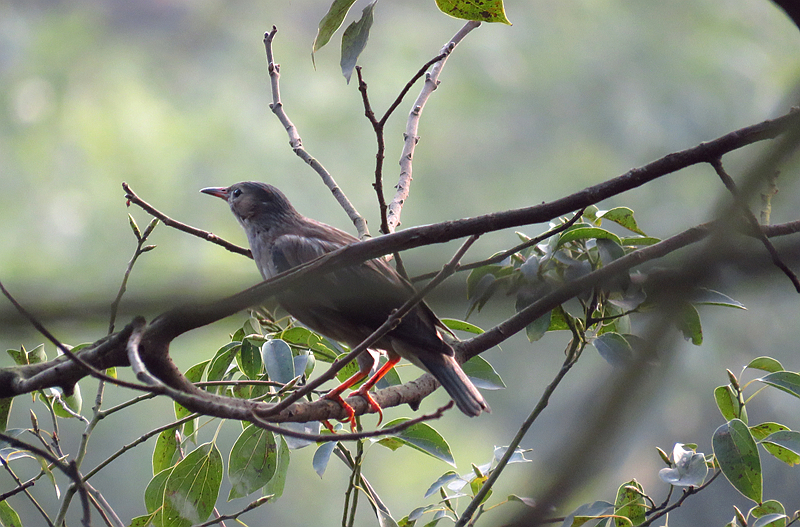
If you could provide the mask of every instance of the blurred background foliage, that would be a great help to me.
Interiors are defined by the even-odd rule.
[[[338,36],[311,61],[310,52],[318,21],[329,7],[325,1],[266,2],[205,0],[66,1],[4,1],[0,4],[0,276],[8,288],[67,343],[91,342],[103,335],[110,306],[134,246],[120,183],[126,180],[141,197],[174,218],[245,245],[244,236],[224,205],[197,192],[200,188],[256,178],[280,186],[303,214],[354,231],[328,191],[288,148],[286,134],[267,106],[271,99],[261,37],[274,23],[280,29],[274,45],[281,72],[283,102],[310,152],[328,168],[377,234],[379,221],[372,186],[375,146],[354,81],[347,86],[339,71]],[[788,111],[800,72],[800,33],[782,12],[766,0],[673,0],[669,2],[582,0],[572,2],[510,1],[505,6],[513,26],[485,25],[470,34],[452,55],[422,119],[411,196],[403,212],[404,227],[531,205],[569,194],[667,154]],[[797,299],[785,279],[771,284],[730,275],[726,292],[749,307],[747,313],[704,309],[705,344],[680,350],[672,371],[671,391],[653,400],[649,411],[608,455],[608,473],[576,500],[611,499],[618,484],[634,476],[658,497],[656,444],[669,452],[676,441],[700,443],[700,450],[710,452],[710,434],[720,423],[710,391],[754,356],[770,354],[797,370]],[[159,247],[139,260],[122,303],[121,324],[134,313],[151,317],[172,305],[230,294],[259,280],[253,262],[159,225],[151,239]],[[510,389],[488,395],[495,413],[472,421],[451,412],[437,427],[449,438],[461,473],[490,459],[492,446],[505,444],[560,363],[567,338],[549,335],[532,346],[520,335],[487,354]],[[370,42],[360,59],[373,107],[380,113],[419,67],[434,56],[464,22],[444,16],[430,0],[383,1],[377,5]],[[706,219],[723,192],[712,168],[702,166],[671,175],[600,206],[630,206],[648,235],[663,237]],[[510,469],[499,493],[531,494],[529,486],[581,416],[576,406],[610,367],[595,355],[584,359],[524,444],[535,464]],[[284,498],[247,518],[248,525],[297,524],[341,507],[345,471],[332,465],[322,482],[310,471],[310,452],[298,451]],[[446,469],[413,452],[392,452],[373,447],[364,471],[399,518],[422,502],[422,492]],[[133,453],[97,481],[124,519],[143,512],[140,495],[147,480],[147,451]],[[721,523],[743,499],[721,481],[670,518],[672,526]],[[147,415],[95,432],[97,461],[139,435],[146,426],[169,420],[171,404],[149,402]],[[175,342],[175,360],[183,369],[213,353],[242,322],[241,316]],[[0,308],[0,339],[6,348],[33,347],[41,341],[5,303]],[[773,201],[775,223],[795,219],[800,206],[796,160],[779,182],[781,192]],[[416,87],[387,128],[386,186],[394,184],[405,121]],[[463,277],[455,277],[432,300],[441,316],[460,317],[465,311]],[[407,265],[414,274],[438,268],[455,244],[406,254]],[[477,259],[518,242],[512,231],[482,237],[471,254]],[[764,412],[791,412],[780,419],[797,428],[797,404],[779,395],[764,398]],[[511,302],[494,301],[472,321],[486,328],[513,312]],[[759,144],[725,158],[730,172],[739,175],[764,146]],[[800,487],[798,471],[776,466],[780,476],[768,498]],[[149,219],[140,210],[130,210],[143,227]],[[544,225],[521,229],[531,236],[547,229]],[[345,23],[361,14],[359,1]],[[427,408],[446,399],[438,393]],[[13,418],[28,419],[17,407]],[[91,401],[92,382],[83,397]]]

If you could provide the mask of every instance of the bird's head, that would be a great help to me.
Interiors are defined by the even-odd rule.
[[[266,221],[270,223],[297,215],[297,213],[285,195],[278,189],[268,184],[257,182],[242,182],[226,187],[211,187],[202,189],[201,192],[226,200],[236,218],[244,224],[254,220]]]

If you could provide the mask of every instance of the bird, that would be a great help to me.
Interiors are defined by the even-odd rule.
[[[415,294],[415,288],[381,257],[305,279],[276,295],[277,303],[294,318],[312,330],[330,339],[355,347],[386,321],[389,316]],[[359,240],[345,231],[304,216],[296,210],[285,195],[274,186],[259,182],[240,182],[227,187],[204,187],[200,192],[224,199],[246,234],[253,258],[264,280]],[[442,336],[450,332],[426,303],[420,302],[404,316],[398,325],[372,346],[376,349],[386,351],[389,361],[351,394],[364,397],[373,411],[382,419],[382,409],[368,392],[372,386],[403,358],[431,374],[440,383],[462,412],[471,418],[490,411],[489,405],[455,359],[454,349]],[[355,426],[354,410],[341,396],[342,392],[367,377],[377,359],[367,350],[358,356],[359,371],[325,396],[345,407],[351,427]]]

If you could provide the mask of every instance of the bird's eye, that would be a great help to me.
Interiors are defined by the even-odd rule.
[[[234,198],[238,198],[242,193],[242,190],[237,188],[238,189],[233,190],[232,195]]]

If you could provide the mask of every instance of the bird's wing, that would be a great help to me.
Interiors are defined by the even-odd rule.
[[[279,301],[290,313],[310,327],[330,337],[353,345],[355,334],[363,339],[386,320],[394,309],[398,308],[414,294],[415,289],[382,259],[375,259],[339,269],[323,275],[315,276],[279,295]],[[326,240],[307,232],[302,235],[289,234],[278,237],[272,245],[271,254],[272,263],[279,273],[309,261],[357,240],[342,231],[325,230]],[[392,334],[407,341],[410,345],[447,354],[453,354],[449,346],[444,346],[436,333],[436,328],[443,325],[426,304],[421,303],[406,316]]]

